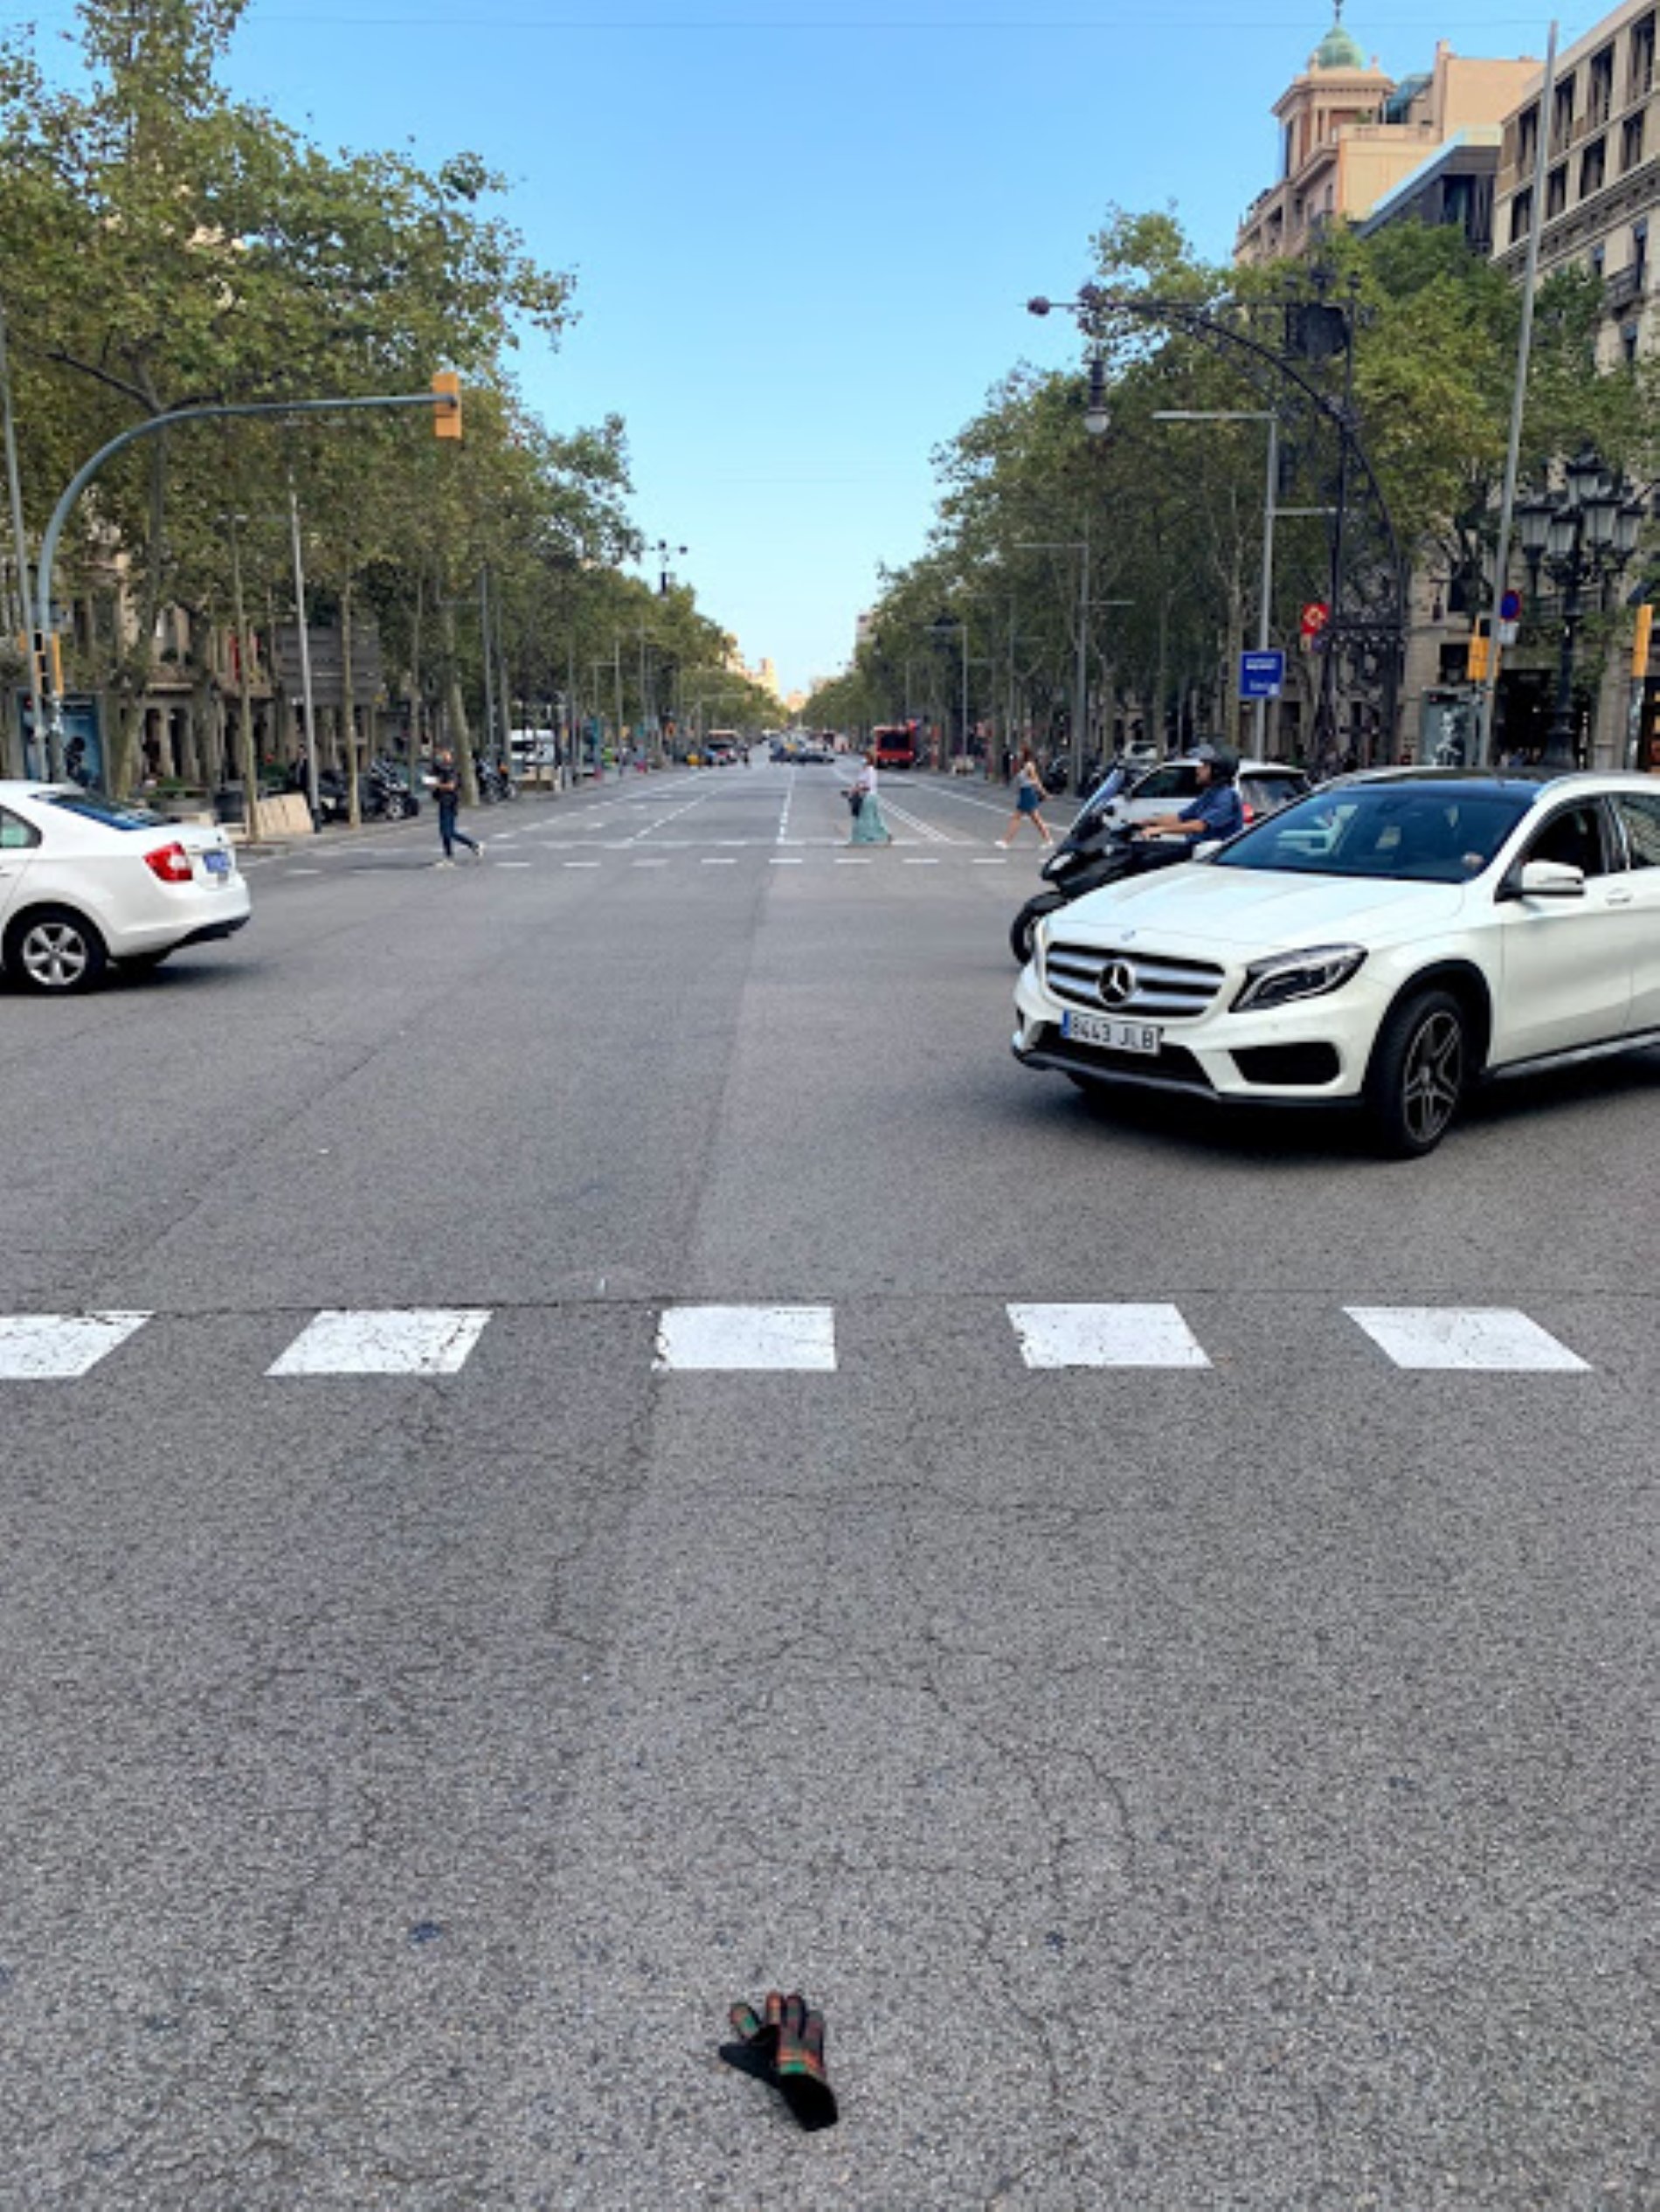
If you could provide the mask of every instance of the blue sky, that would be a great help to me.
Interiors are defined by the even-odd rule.
[[[923,547],[933,507],[930,450],[977,411],[988,390],[1020,358],[1062,363],[1076,348],[1069,324],[1032,322],[1021,305],[1035,291],[1062,295],[1088,272],[1088,241],[1111,203],[1140,209],[1173,203],[1204,252],[1224,259],[1239,215],[1275,172],[1273,102],[1331,23],[1330,0],[1169,0],[1125,6],[1110,0],[253,0],[231,59],[232,79],[332,146],[413,143],[424,157],[474,147],[515,182],[508,211],[539,257],[578,273],[580,319],[558,352],[527,351],[519,366],[529,398],[555,425],[626,417],[640,528],[691,549],[679,568],[750,658],[771,654],[786,685],[840,667],[882,562],[903,563]],[[1465,54],[1544,54],[1549,17],[1518,14],[1512,0],[1349,0],[1345,21],[1394,74],[1428,66],[1438,36]],[[1596,21],[1600,10],[1562,24],[1565,42]],[[42,2],[42,23],[66,22],[68,8]]]

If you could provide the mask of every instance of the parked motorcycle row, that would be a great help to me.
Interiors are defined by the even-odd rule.
[[[406,770],[393,756],[384,753],[375,757],[359,778],[359,809],[361,819],[396,822],[414,817],[420,812],[422,798],[411,785]],[[317,781],[317,826],[349,819],[349,788],[347,778],[337,770],[321,770]],[[474,762],[481,804],[497,804],[517,798],[517,786],[500,762],[475,753]],[[430,773],[422,776],[422,783],[430,785]]]

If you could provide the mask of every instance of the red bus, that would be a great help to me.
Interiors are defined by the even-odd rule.
[[[878,769],[911,770],[916,763],[916,726],[915,722],[899,725],[884,725],[873,728],[871,736]]]

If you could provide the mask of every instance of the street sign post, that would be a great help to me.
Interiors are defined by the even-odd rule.
[[[1242,701],[1270,700],[1278,698],[1283,693],[1286,657],[1282,651],[1247,651],[1241,653],[1238,695]]]

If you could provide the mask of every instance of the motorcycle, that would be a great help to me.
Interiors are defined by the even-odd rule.
[[[1150,840],[1134,835],[1131,828],[1113,822],[1107,811],[1110,801],[1086,805],[1042,868],[1041,874],[1050,887],[1030,898],[1011,924],[1009,942],[1016,961],[1023,966],[1033,957],[1038,922],[1077,899],[1127,876],[1172,865],[1188,858],[1193,847],[1186,839]]]
[[[396,762],[383,754],[372,760],[363,781],[362,805],[363,813],[396,822],[418,815],[420,803]]]
[[[499,763],[482,755],[474,754],[474,767],[480,800],[486,805],[513,799],[517,796],[516,788],[503,767]]]

